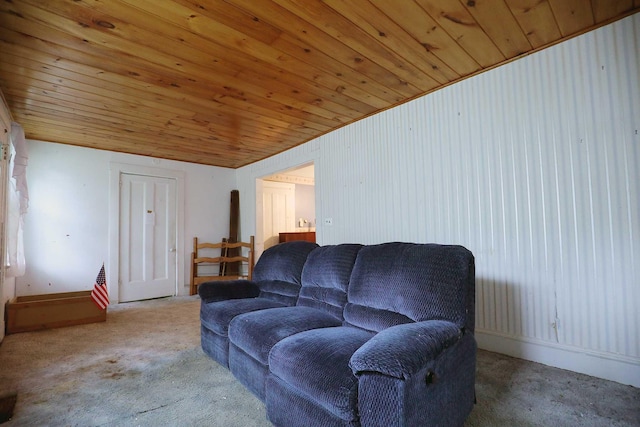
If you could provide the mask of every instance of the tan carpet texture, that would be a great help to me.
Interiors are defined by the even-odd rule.
[[[195,296],[170,298],[109,306],[107,322],[6,336],[0,347],[0,396],[17,394],[13,417],[3,426],[271,426],[265,417],[264,405],[236,381],[229,371],[204,355],[199,345],[199,299]],[[640,426],[640,390],[635,388],[480,350],[478,358],[477,394],[478,402],[465,426]]]

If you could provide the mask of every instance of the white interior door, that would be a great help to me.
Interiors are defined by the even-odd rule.
[[[267,181],[263,182],[263,222],[264,250],[279,243],[279,232],[295,231],[295,185],[291,184]]]
[[[120,258],[119,281],[119,301],[125,302],[176,295],[177,284],[176,265],[176,179],[122,173],[120,184]]]

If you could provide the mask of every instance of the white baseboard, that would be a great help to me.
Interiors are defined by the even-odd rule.
[[[640,388],[640,360],[628,357],[609,353],[592,351],[570,346],[545,342],[522,337],[510,336],[486,330],[476,329],[475,334],[479,348],[543,364],[629,385]]]
[[[190,294],[190,284],[188,283],[182,287],[178,286],[177,293],[176,295],[179,296],[189,296]]]

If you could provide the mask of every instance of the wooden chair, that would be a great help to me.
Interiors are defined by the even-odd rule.
[[[199,243],[197,237],[194,237],[193,247],[193,251],[191,255],[190,274],[190,295],[195,295],[199,284],[210,281],[223,280],[252,279],[254,264],[254,236],[251,235],[249,243],[241,242],[232,243],[225,240],[219,243]],[[199,274],[199,267],[206,267],[209,269],[209,275],[203,275]],[[218,274],[213,274],[213,271],[217,265],[219,268]]]

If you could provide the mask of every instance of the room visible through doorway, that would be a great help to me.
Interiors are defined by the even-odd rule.
[[[315,239],[316,222],[315,209],[315,188],[314,165],[310,163],[296,168],[283,171],[267,176],[257,180],[256,249],[258,253],[278,243],[283,239],[307,240],[311,238]]]

